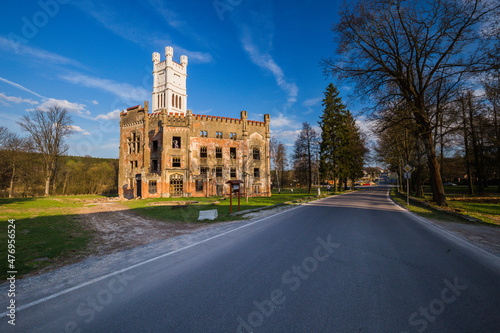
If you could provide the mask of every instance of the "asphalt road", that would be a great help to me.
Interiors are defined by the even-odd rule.
[[[15,328],[7,324],[8,317],[1,316],[0,332],[312,332],[500,332],[500,271],[499,259],[454,236],[427,224],[393,204],[387,196],[387,188],[374,188],[313,202],[264,219],[237,224],[205,239],[197,241],[161,257],[131,266],[124,265],[106,277],[84,286],[78,285],[40,302],[28,303],[29,295],[24,295],[25,308],[17,312]]]

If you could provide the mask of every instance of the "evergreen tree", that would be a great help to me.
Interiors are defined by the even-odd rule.
[[[324,93],[325,97],[323,101],[324,110],[319,122],[320,127],[322,131],[321,135],[320,154],[320,170],[323,178],[332,179],[334,183],[334,191],[337,191],[337,179],[339,191],[343,181],[346,186],[347,177],[353,180],[362,174],[363,162],[363,158],[366,153],[364,141],[352,115],[344,104],[336,87],[331,82]]]

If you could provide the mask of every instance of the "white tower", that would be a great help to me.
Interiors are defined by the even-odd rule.
[[[187,98],[186,87],[187,71],[188,57],[182,54],[180,64],[172,60],[173,54],[173,48],[168,45],[165,49],[165,54],[166,60],[160,63],[160,53],[154,52],[152,57],[153,63],[153,74],[154,78],[152,98],[152,111],[156,112],[162,109],[166,109],[168,113],[178,113],[185,116],[187,108]]]

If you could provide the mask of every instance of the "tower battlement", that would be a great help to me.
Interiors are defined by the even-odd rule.
[[[170,45],[165,48],[165,60],[161,61],[160,53],[155,51],[152,55],[153,67],[153,76],[152,111],[157,112],[165,109],[167,113],[174,112],[185,115],[187,108],[187,93],[186,88],[187,72],[188,58],[185,54],[180,57],[180,63],[173,61],[173,49]]]

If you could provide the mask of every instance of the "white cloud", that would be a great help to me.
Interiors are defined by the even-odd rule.
[[[145,20],[135,20],[136,24],[132,25],[122,19],[130,14],[119,12],[119,8],[107,8],[103,2],[97,2],[87,1],[84,3],[75,3],[81,10],[86,12],[103,25],[104,27],[120,37],[142,46],[147,44],[156,48],[159,47],[163,48],[169,45],[173,47],[176,51],[188,56],[190,61],[202,63],[211,62],[213,59],[209,53],[194,51],[190,51],[172,43],[172,39],[162,31],[151,31],[147,28],[140,27],[138,23]],[[167,22],[171,26],[176,25],[176,28],[180,29],[181,21],[177,21],[171,13],[164,14],[168,16],[171,15]],[[160,38],[155,36],[163,36]]]
[[[96,100],[92,100],[92,102],[91,100],[92,104],[97,105],[100,103]]]
[[[0,77],[0,81],[1,81],[19,89],[25,91],[34,95],[41,98],[47,98],[43,96],[19,84],[8,80],[2,77]]]
[[[274,137],[285,144],[286,146],[291,147],[293,146],[295,141],[301,130],[297,129],[298,130],[283,130],[285,131],[277,130],[279,131],[273,130],[271,132],[272,136]]]
[[[6,38],[0,36],[0,49],[4,51],[9,51],[26,56],[31,58],[35,58],[58,65],[74,65],[79,67],[83,67],[79,62],[69,58],[47,51],[42,49],[34,48],[22,43],[12,42]]]
[[[103,120],[119,120],[120,118],[120,116],[121,110],[117,109],[112,111],[111,111],[106,114],[101,114],[99,115],[94,119],[98,120],[102,119]]]
[[[322,97],[315,97],[317,98],[313,98],[306,100],[302,103],[304,105],[302,106],[309,107],[314,106],[319,104],[323,99]]]
[[[308,114],[314,112],[313,108],[311,107],[318,105],[322,102],[323,98],[321,97],[315,97],[317,98],[313,98],[305,100],[302,104],[303,106],[307,108],[307,111],[304,113]]]
[[[89,135],[91,134],[87,131],[83,130],[80,126],[75,125],[71,125],[69,126],[73,131],[81,133],[83,135]]]
[[[287,100],[287,106],[290,106],[297,101],[298,89],[296,84],[288,81],[285,76],[283,71],[268,52],[262,52],[254,43],[248,27],[243,27],[243,35],[241,38],[241,42],[244,49],[249,55],[252,62],[258,66],[270,72],[274,77],[279,87],[288,95]]]
[[[292,117],[288,117],[280,113],[275,117],[271,117],[271,124],[270,124],[272,128],[288,127],[289,128],[298,128],[302,125],[298,122]]]
[[[85,109],[86,105],[85,104],[75,103],[70,102],[66,100],[62,100],[51,98],[49,98],[42,101],[38,108],[42,110],[47,110],[52,107],[57,106],[67,110],[68,112],[72,112],[81,115],[90,115],[89,111]],[[35,109],[27,109],[27,111],[32,111]]]
[[[36,101],[29,99],[24,99],[20,97],[10,96],[5,95],[5,93],[0,93],[0,100],[17,104],[26,103],[33,105],[39,104],[38,103],[38,101]],[[7,103],[6,103],[7,105],[9,104]]]
[[[141,87],[136,87],[126,83],[119,83],[112,80],[93,77],[91,77],[78,73],[71,73],[67,75],[61,75],[60,78],[74,84],[92,88],[97,88],[110,93],[118,97],[127,102],[140,101],[146,100],[150,97],[150,93]]]

